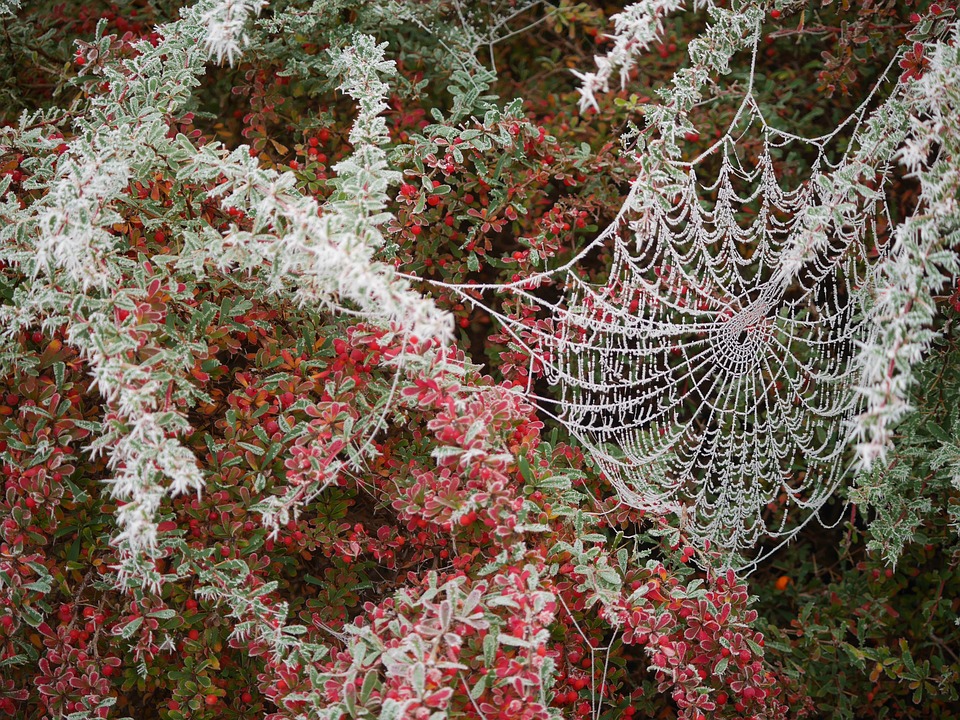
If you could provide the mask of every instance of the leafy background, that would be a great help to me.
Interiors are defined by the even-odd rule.
[[[12,334],[4,349],[0,437],[5,483],[0,509],[0,711],[17,718],[65,717],[209,718],[386,717],[402,701],[406,717],[951,717],[958,709],[956,484],[958,399],[957,296],[944,288],[934,325],[942,337],[918,373],[913,412],[898,429],[896,452],[883,467],[851,484],[823,513],[830,529],[813,525],[744,581],[702,571],[710,551],[690,545],[666,519],[618,506],[607,483],[564,430],[510,389],[527,384],[527,356],[486,314],[450,292],[419,284],[453,319],[456,337],[450,349],[272,291],[256,269],[190,268],[190,227],[256,229],[256,212],[218,200],[215,180],[181,172],[188,162],[156,164],[125,186],[109,229],[128,300],[97,296],[112,322],[153,350],[181,354],[182,368],[167,397],[189,423],[179,437],[201,465],[204,491],[164,499],[160,509],[159,589],[116,581],[115,511],[106,459],[89,448],[116,412],[92,384],[90,362],[69,330],[79,322],[65,310]],[[696,11],[668,18],[662,43],[642,59],[623,91],[602,97],[599,111],[578,112],[576,69],[591,68],[619,6],[604,3],[274,2],[249,24],[250,44],[236,65],[208,63],[184,106],[163,121],[198,147],[247,145],[260,167],[294,175],[297,190],[322,204],[339,197],[334,166],[354,151],[347,139],[356,103],[339,91],[329,52],[351,44],[357,32],[373,34],[396,64],[385,111],[390,166],[403,174],[391,189],[378,261],[421,279],[511,281],[570,257],[614,217],[635,174],[618,137],[685,61],[686,45],[705,25]],[[46,172],[77,135],[75,122],[106,89],[97,68],[140,55],[140,42],[162,43],[155,27],[178,18],[178,3],[136,1],[124,3],[29,3],[0,32],[2,115],[10,130],[0,145],[6,197],[26,208],[46,194]],[[953,13],[946,3],[804,3],[769,13],[756,88],[765,112],[801,135],[818,135],[847,116],[877,79],[920,15]],[[353,460],[274,535],[263,524],[261,498],[282,495],[292,478],[347,457]],[[730,120],[724,93],[745,80],[746,64],[734,69],[699,115],[683,150],[693,156]],[[33,279],[12,256],[3,262],[0,293],[10,308]],[[504,298],[498,310],[537,325],[537,311]],[[895,207],[910,208],[917,189],[906,179],[895,188]],[[262,625],[291,628],[272,637]]]

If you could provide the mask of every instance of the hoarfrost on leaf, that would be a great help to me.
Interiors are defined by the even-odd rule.
[[[233,65],[239,57],[243,49],[249,42],[245,29],[251,15],[257,16],[266,4],[266,0],[216,0],[216,2],[199,6],[193,12],[200,11],[199,22],[207,30],[203,42],[209,57],[215,57],[219,64],[226,60],[229,65]]]

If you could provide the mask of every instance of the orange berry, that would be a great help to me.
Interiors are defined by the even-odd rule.
[[[790,578],[785,575],[778,577],[775,583],[775,586],[778,591],[785,591],[790,582]]]

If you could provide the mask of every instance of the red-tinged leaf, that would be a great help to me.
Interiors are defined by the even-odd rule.
[[[721,624],[725,623],[731,612],[731,607],[729,603],[722,604],[722,606],[717,617],[717,622]]]
[[[439,690],[428,695],[424,698],[424,702],[428,707],[440,708],[444,707],[449,701],[453,694],[453,688],[447,687]]]

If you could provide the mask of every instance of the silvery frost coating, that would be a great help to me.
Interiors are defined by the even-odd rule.
[[[202,8],[198,19],[205,29],[203,41],[207,54],[221,63],[225,60],[232,66],[239,57],[249,41],[246,30],[250,17],[259,15],[267,0],[218,0]]]
[[[4,213],[15,220],[3,229],[4,259],[22,267],[35,281],[19,290],[14,303],[0,309],[7,341],[34,324],[67,325],[70,340],[91,363],[95,384],[111,410],[92,449],[106,455],[115,474],[107,483],[121,505],[117,513],[120,529],[114,540],[121,552],[120,582],[158,586],[162,581],[152,562],[159,550],[156,513],[166,496],[202,491],[204,480],[194,457],[177,439],[190,425],[176,403],[197,397],[184,363],[191,349],[155,347],[148,363],[127,360],[132,350],[142,353],[149,336],[136,332],[131,314],[144,297],[163,291],[176,295],[182,288],[151,283],[143,267],[135,270],[145,287],[123,287],[121,262],[112,253],[115,238],[107,229],[120,219],[114,208],[130,182],[150,177],[159,163],[180,165],[180,177],[204,180],[227,179],[209,195],[243,208],[254,222],[249,232],[233,228],[223,234],[199,222],[183,228],[187,246],[178,265],[201,278],[207,266],[261,274],[273,292],[290,291],[301,304],[353,312],[406,336],[446,343],[452,328],[448,316],[372,256],[383,243],[379,228],[387,219],[387,190],[400,176],[388,168],[382,148],[388,138],[381,114],[388,86],[379,78],[393,73],[393,64],[383,59],[384,46],[361,34],[330,60],[330,74],[341,79],[341,90],[357,100],[360,109],[350,135],[355,152],[337,165],[336,192],[324,206],[296,190],[293,174],[261,169],[245,145],[230,153],[216,143],[197,147],[184,136],[169,137],[166,116],[184,105],[209,59],[232,59],[242,33],[235,21],[238,4],[203,2],[183,12],[183,19],[159,28],[161,43],[139,42],[136,57],[97,67],[111,90],[90,100],[90,111],[77,125],[78,138],[70,142],[53,171],[40,169],[33,180],[48,184],[49,193],[22,209],[11,194],[4,199]],[[318,475],[263,508],[268,520],[285,519],[325,486],[326,478]],[[39,118],[25,115],[19,127],[5,129],[4,143],[51,150],[54,144],[30,125]],[[100,39],[89,53],[107,56],[109,40]],[[15,362],[15,351],[4,352],[4,364]]]
[[[708,5],[711,24],[690,46],[691,65],[677,72],[658,104],[645,107],[646,128],[628,134],[629,151],[641,169],[615,221],[566,264],[512,284],[480,287],[480,291],[513,292],[548,311],[549,319],[535,330],[498,316],[534,363],[543,367],[556,395],[535,398],[589,448],[627,505],[676,513],[687,536],[726,551],[727,563],[747,570],[759,560],[758,546],[778,547],[818,514],[841,481],[883,459],[892,441],[891,428],[906,411],[911,370],[936,336],[927,326],[934,313],[933,294],[956,272],[957,172],[951,165],[960,135],[948,118],[957,108],[956,24],[934,39],[930,74],[922,78],[886,76],[848,120],[823,137],[803,138],[768,124],[753,93],[752,73],[728,132],[694,160],[682,161],[680,145],[695,129],[691,119],[708,83],[726,72],[735,52],[757,54],[763,10],[747,3],[731,11]],[[618,18],[613,51],[598,60],[596,73],[581,73],[581,109],[595,105],[595,92],[607,89],[614,68],[630,69],[630,53],[648,46],[662,33],[662,19],[676,4],[643,2],[629,6]],[[924,193],[915,214],[897,223],[891,216],[884,193],[892,180],[906,172],[919,179]],[[791,150],[813,159],[802,178],[787,181],[783,159]],[[590,281],[582,267],[602,250],[611,258],[604,282]],[[536,291],[547,284],[564,290],[560,301]],[[476,286],[452,286],[474,302]],[[744,137],[759,142],[760,152],[744,151]]]

